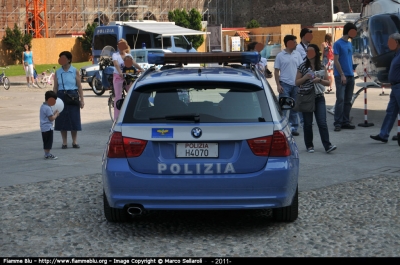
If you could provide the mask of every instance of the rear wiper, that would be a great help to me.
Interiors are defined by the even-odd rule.
[[[198,114],[186,114],[184,115],[171,115],[159,117],[150,117],[149,120],[164,120],[162,119],[169,120],[184,120],[193,121],[197,122],[195,123],[200,122],[200,115]]]

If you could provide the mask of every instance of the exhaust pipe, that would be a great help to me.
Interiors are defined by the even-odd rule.
[[[127,208],[127,212],[128,214],[133,216],[140,215],[143,213],[143,208],[140,206],[131,206]]]

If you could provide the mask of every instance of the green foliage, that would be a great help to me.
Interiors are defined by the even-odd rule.
[[[13,76],[25,76],[25,72],[21,65],[8,65],[9,68],[5,70],[6,76],[12,77]],[[56,69],[60,68],[60,65],[56,64],[47,64],[35,65],[35,69],[39,75],[43,72],[47,70],[51,70],[55,65]],[[90,65],[93,63],[89,61],[85,61],[87,62],[74,63],[72,64],[75,68],[79,70],[80,68],[84,66]],[[0,70],[1,74],[2,70]],[[11,78],[11,82],[13,81]]]
[[[189,12],[188,14],[186,10],[182,10],[176,9],[172,11],[169,11],[168,16],[169,21],[173,21],[178,26],[179,26],[190,29],[197,30],[201,31],[202,29],[201,23],[202,17],[200,13],[200,12],[193,8]],[[194,48],[196,49],[201,46],[204,41],[204,36],[202,35],[193,35],[189,36],[185,36],[189,42],[191,42]]]
[[[78,39],[80,42],[82,46],[82,49],[90,55],[92,55],[91,46],[92,48],[92,42],[94,34],[94,31],[97,26],[97,23],[93,22],[92,24],[88,23],[84,34],[83,37],[78,37]]]
[[[168,17],[169,21],[174,21],[176,25],[187,28],[189,28],[190,24],[189,23],[189,17],[188,13],[184,10],[174,9],[176,10],[170,11],[168,13]]]
[[[257,20],[253,19],[251,21],[247,23],[246,28],[250,29],[251,28],[256,28],[260,27],[260,25]]]
[[[14,29],[11,30],[8,26],[6,29],[5,35],[3,36],[2,41],[5,46],[9,52],[10,55],[13,61],[22,61],[22,54],[24,51],[24,45],[27,44],[31,47],[31,44],[32,36],[28,34],[23,34],[19,28],[18,27],[16,23],[14,25]]]

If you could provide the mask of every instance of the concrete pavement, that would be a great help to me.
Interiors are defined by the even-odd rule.
[[[26,82],[26,77],[24,76],[9,76],[10,84],[15,86],[19,86],[26,85],[27,81]]]
[[[107,104],[108,92],[101,96],[96,96],[87,84],[84,84],[85,106],[81,113],[83,131],[78,133],[78,141],[81,149],[72,149],[69,135],[68,149],[61,149],[61,135],[55,131],[52,153],[60,159],[51,161],[44,160],[38,115],[40,106],[44,100],[44,92],[50,88],[43,89],[27,88],[22,77],[16,78],[10,77],[11,85],[9,90],[0,89],[0,186],[8,186],[101,173],[101,159],[112,123],[109,116]],[[299,187],[300,191],[315,189],[377,175],[387,174],[400,176],[399,156],[400,148],[396,141],[391,140],[386,144],[370,140],[369,135],[378,133],[382,123],[389,97],[379,95],[382,89],[368,89],[368,121],[375,124],[371,127],[357,127],[353,130],[333,131],[333,118],[332,114],[327,114],[331,142],[339,148],[330,154],[325,153],[320,140],[317,126],[314,124],[314,135],[315,153],[311,154],[307,153],[305,149],[302,130],[296,139],[300,152],[300,178]],[[364,122],[364,106],[363,93],[355,101],[351,114],[355,125]],[[335,93],[326,95],[327,106],[332,106],[335,101]],[[275,92],[276,88],[274,79],[268,79]],[[397,129],[396,124],[390,136],[396,133]],[[390,89],[386,89],[386,93],[390,94]]]
[[[101,172],[101,157],[112,123],[108,113],[107,98],[107,92],[101,97],[95,95],[87,84],[83,84],[85,97],[85,107],[82,111],[82,121],[83,131],[78,133],[78,139],[81,149],[73,149],[71,139],[69,134],[68,149],[61,149],[62,140],[59,132],[55,132],[52,153],[60,158],[54,161],[47,161],[43,159],[42,143],[39,125],[39,109],[44,99],[44,92],[53,88],[48,86],[44,89],[34,88],[28,88],[24,85],[15,85],[11,79],[11,86],[9,90],[0,89],[0,165],[1,169],[0,178],[0,186],[5,186],[49,180],[96,173]]]
[[[26,77],[24,76],[9,76],[10,84],[13,86],[25,86],[27,83]]]

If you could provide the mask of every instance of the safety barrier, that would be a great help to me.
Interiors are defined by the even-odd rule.
[[[358,126],[365,127],[375,126],[373,125],[375,124],[368,122],[368,117],[367,100],[367,84],[366,80],[368,75],[366,68],[364,68],[364,103],[364,123],[359,123]]]

